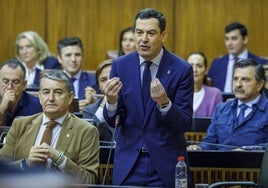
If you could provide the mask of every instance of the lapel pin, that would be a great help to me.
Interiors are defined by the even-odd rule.
[[[169,70],[168,69],[167,74],[170,74],[171,71]]]
[[[68,134],[66,136],[68,139],[70,135]]]

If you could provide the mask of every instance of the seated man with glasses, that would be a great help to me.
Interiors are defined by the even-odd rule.
[[[11,125],[15,117],[21,116],[32,115],[36,113],[42,112],[42,108],[37,97],[31,95],[24,91],[28,82],[25,80],[26,72],[25,68],[17,59],[10,59],[0,64],[0,126],[11,126]]]

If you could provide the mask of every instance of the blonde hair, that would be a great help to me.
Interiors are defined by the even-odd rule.
[[[39,34],[33,31],[26,31],[21,33],[16,37],[15,48],[15,57],[21,61],[22,61],[19,54],[19,41],[22,39],[28,39],[38,54],[38,63],[41,64],[42,64],[45,59],[49,56],[51,56],[51,54],[46,43],[45,42]]]

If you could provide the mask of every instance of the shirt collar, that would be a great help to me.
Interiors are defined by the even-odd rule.
[[[256,105],[259,100],[261,96],[262,95],[258,95],[256,98],[246,103],[245,102],[244,105],[245,104],[249,107],[252,108],[252,107],[255,103]],[[239,106],[244,103],[242,102],[243,101],[238,100],[238,106]]]
[[[75,80],[79,80],[79,79],[81,75],[81,71],[82,73],[81,69],[76,75],[72,76],[73,77],[77,79]],[[64,70],[64,71],[69,77],[70,78],[72,77]]]
[[[249,58],[248,57],[248,51],[246,48],[242,53],[238,55],[238,59],[240,60]],[[233,54],[229,54],[229,59],[234,60],[235,56]]]
[[[55,121],[59,124],[62,125],[63,123],[63,122],[67,116],[67,112],[66,114],[54,120]],[[43,124],[45,124],[51,120],[52,119],[49,119],[43,112],[43,121],[42,119]]]
[[[154,58],[151,60],[149,61],[156,65],[159,66],[161,59],[163,55],[163,48],[161,48],[161,50],[159,54]],[[142,65],[143,62],[146,61],[143,57],[139,56],[140,65]]]

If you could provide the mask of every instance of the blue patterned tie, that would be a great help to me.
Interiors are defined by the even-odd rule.
[[[240,112],[237,118],[237,124],[239,125],[244,121],[245,111],[248,107],[246,104],[241,104],[240,106],[239,104]]]
[[[75,89],[73,84],[76,79],[75,77],[71,77],[70,80],[72,87],[73,92],[75,93]]]
[[[143,79],[142,88],[143,98],[144,108],[145,110],[149,99],[150,93],[150,89],[151,77],[151,73],[149,67],[151,66],[152,62],[146,61],[144,62],[145,66],[143,73]]]

